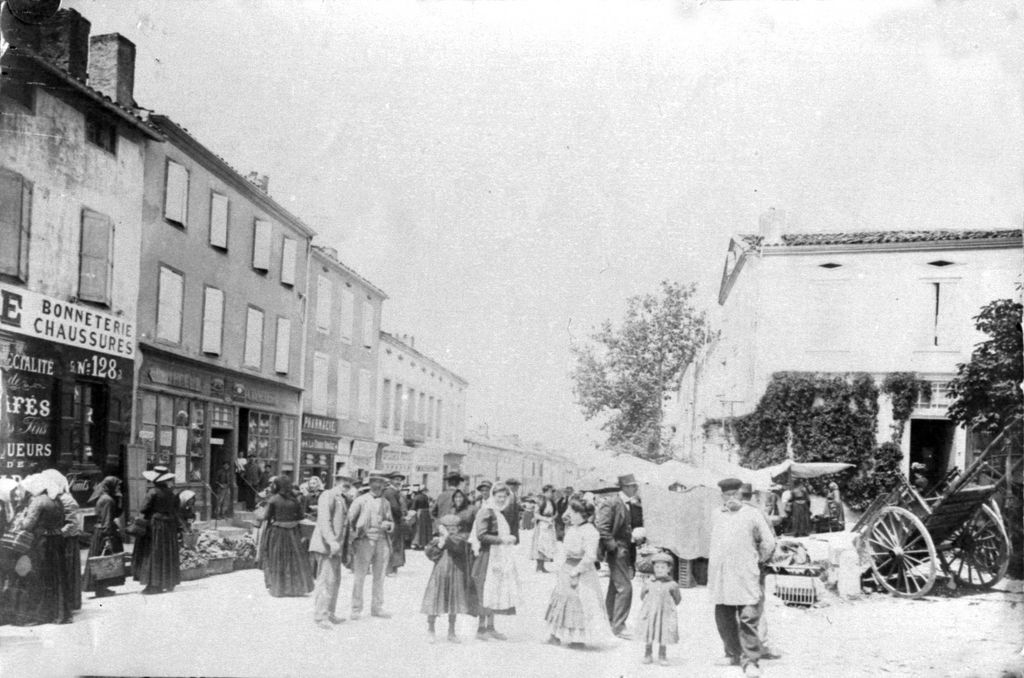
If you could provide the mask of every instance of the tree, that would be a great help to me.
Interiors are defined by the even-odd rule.
[[[976,346],[968,363],[958,365],[958,375],[949,383],[948,392],[951,402],[948,413],[949,418],[959,424],[982,431],[997,432],[1014,416],[1024,411],[1024,398],[1020,386],[1024,376],[1024,365],[1022,333],[1022,304],[1010,299],[998,299],[984,306],[975,318],[975,327],[990,337]]]
[[[648,294],[630,297],[622,325],[616,329],[607,319],[591,337],[592,343],[571,346],[577,363],[571,375],[575,383],[574,393],[587,421],[599,416],[607,417],[602,427],[608,434],[607,444],[614,448],[648,458],[661,457],[664,444],[662,428],[664,402],[678,390],[683,372],[705,340],[708,332],[705,314],[694,307],[695,286],[663,280],[659,295]]]

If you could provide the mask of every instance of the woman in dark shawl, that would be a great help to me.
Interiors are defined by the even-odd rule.
[[[96,522],[93,530],[88,557],[122,553],[124,549],[119,527],[115,519],[122,514],[122,496],[120,490],[120,480],[114,476],[107,476],[95,489],[88,502],[96,505]],[[87,567],[83,579],[82,590],[95,592],[95,598],[110,596],[116,594],[108,587],[124,585],[125,576],[99,581],[94,579]]]
[[[149,522],[146,535],[140,539],[135,552],[142,550],[141,558],[134,558],[133,577],[145,585],[144,594],[171,592],[180,581],[179,549],[178,534],[180,529],[179,514],[179,500],[170,487],[175,474],[156,470],[143,473],[148,479],[152,478],[153,486],[147,493],[140,512]]]
[[[267,503],[260,558],[266,587],[273,597],[302,596],[311,592],[314,586],[307,553],[302,547],[298,525],[304,516],[302,505],[292,494],[292,481],[285,476],[276,476],[270,480],[271,495]]]

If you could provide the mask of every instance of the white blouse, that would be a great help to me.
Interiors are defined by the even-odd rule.
[[[597,556],[599,540],[599,532],[592,523],[584,523],[578,526],[568,526],[563,541],[566,559],[578,559],[584,562],[593,563],[597,561]]]

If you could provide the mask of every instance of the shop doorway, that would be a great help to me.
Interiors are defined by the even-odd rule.
[[[220,428],[213,427],[210,433],[210,476],[212,480],[211,485],[214,494],[211,502],[213,519],[230,518],[233,514],[233,508],[237,490],[235,480],[234,429]]]
[[[925,466],[923,474],[932,486],[939,482],[947,471],[951,452],[955,429],[955,423],[942,419],[913,419],[911,423],[910,450],[910,464],[920,463]]]

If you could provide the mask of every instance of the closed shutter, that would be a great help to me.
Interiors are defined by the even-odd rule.
[[[247,312],[246,335],[244,354],[244,364],[248,366],[257,367],[261,367],[262,351],[263,327],[264,316],[262,311],[253,307],[249,307]]]
[[[281,268],[281,283],[288,285],[295,285],[295,280],[297,249],[297,240],[285,237],[283,240]]]
[[[188,171],[184,166],[168,159],[166,173],[164,218],[183,226],[187,225],[187,210],[189,179]]]
[[[313,413],[319,415],[323,416],[327,414],[328,391],[328,356],[321,353],[316,353],[314,357],[314,362],[312,404]]]
[[[222,290],[208,286],[205,292],[202,334],[202,351],[209,354],[220,355],[222,344],[223,312],[224,308],[224,294]]]
[[[319,275],[317,282],[316,321],[318,329],[329,333],[332,301],[332,288],[330,280],[327,276]]]
[[[159,272],[159,281],[157,320],[157,338],[176,343],[181,342],[181,327],[183,296],[183,276],[169,268],[161,266]]]
[[[254,269],[265,271],[269,271],[270,260],[271,238],[271,226],[270,222],[260,219],[256,219],[254,223],[253,253],[252,264]]]
[[[372,348],[374,343],[374,327],[375,321],[373,305],[368,301],[364,301],[362,313],[363,329],[363,346],[367,348]]]
[[[354,329],[354,296],[351,290],[347,289],[342,289],[341,302],[342,306],[341,310],[340,319],[341,326],[340,331],[341,338],[347,341],[351,341]]]
[[[110,304],[110,287],[112,275],[113,224],[109,218],[86,208],[82,213],[82,221],[80,251],[79,289],[78,296],[80,300],[104,304]]]
[[[290,367],[290,341],[291,323],[289,318],[278,318],[276,332],[275,357],[275,372],[283,374],[288,374]]]
[[[224,249],[228,248],[228,236],[229,202],[227,197],[215,192],[211,192],[210,236],[210,245]]]
[[[351,391],[352,385],[351,378],[352,366],[350,362],[345,360],[340,360],[338,367],[338,391],[337,400],[338,416],[341,418],[349,418],[351,410]]]
[[[371,374],[369,370],[364,369],[360,369],[359,374],[358,392],[359,412],[359,421],[364,422],[370,422],[372,413],[371,400]]]
[[[0,273],[27,280],[28,251],[31,216],[31,185],[19,174],[0,169]]]

